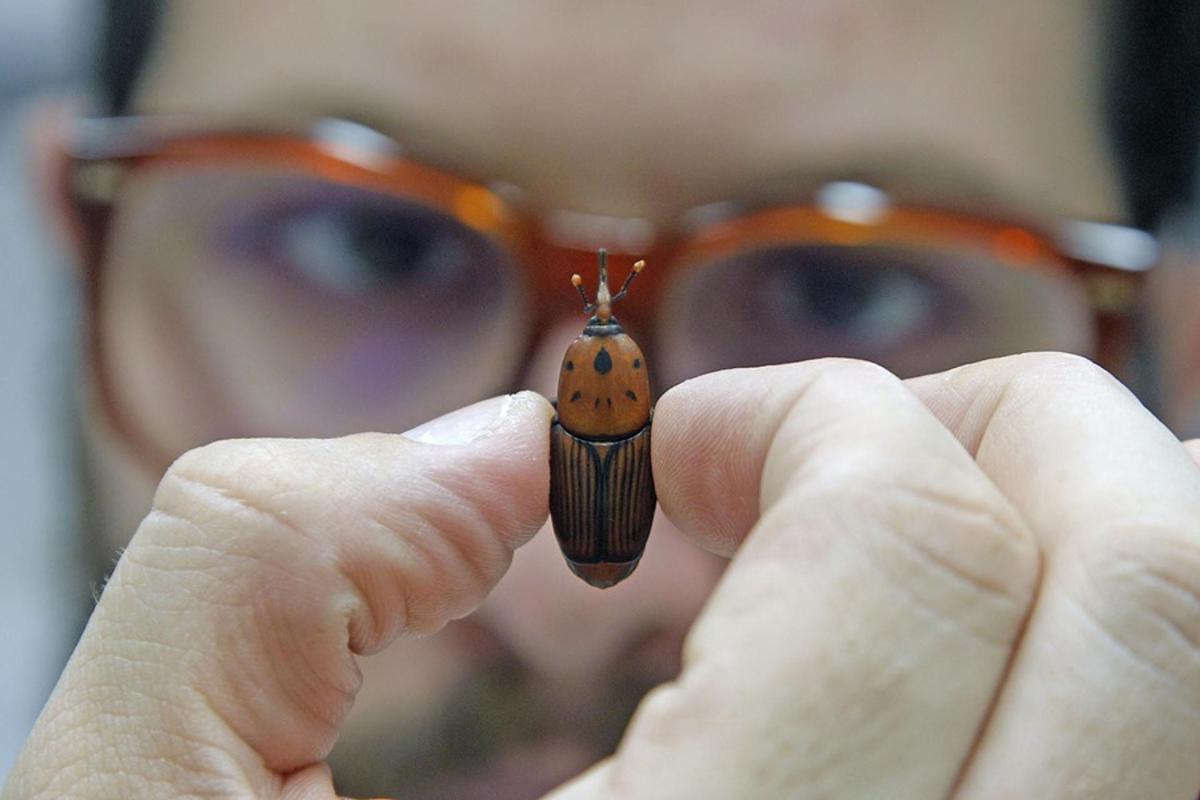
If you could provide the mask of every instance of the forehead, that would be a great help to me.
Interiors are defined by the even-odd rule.
[[[764,2],[724,0],[602,3],[531,0],[462,3],[314,0],[298,3],[213,0],[170,4],[156,53],[139,92],[139,107],[149,112],[184,112],[291,125],[334,114],[369,121],[432,160],[476,176],[517,183],[547,205],[595,213],[664,215],[717,199],[761,199],[806,191],[830,178],[860,178],[921,201],[1097,217],[1114,217],[1119,205],[1098,114],[1096,35],[1085,0],[967,4],[944,0]]]

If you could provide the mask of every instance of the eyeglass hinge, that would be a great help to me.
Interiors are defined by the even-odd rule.
[[[121,165],[113,161],[98,161],[81,165],[73,173],[71,183],[72,192],[81,201],[96,204],[107,204],[113,201],[125,171]]]

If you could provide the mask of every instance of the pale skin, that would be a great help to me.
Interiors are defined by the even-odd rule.
[[[1200,444],[1182,443],[1109,376],[1078,357],[1049,354],[1007,357],[904,382],[867,363],[830,360],[707,375],[666,392],[655,409],[655,483],[668,521],[695,545],[733,560],[688,637],[683,672],[644,700],[617,751],[553,797],[1191,798],[1200,784]],[[808,4],[795,13],[713,4],[659,60],[640,58],[681,13],[664,5],[580,5],[601,58],[589,59],[577,29],[537,4],[505,4],[504,20],[488,17],[485,4],[451,19],[437,6],[396,17],[393,4],[311,5],[311,15],[211,3],[173,7],[163,50],[138,102],[147,111],[202,110],[227,117],[306,118],[329,96],[358,97],[403,140],[467,170],[514,179],[553,205],[603,213],[667,216],[698,201],[786,179],[802,184],[865,169],[894,191],[954,203],[1119,219],[1122,202],[1095,123],[1087,4],[990,4],[990,19],[954,14],[958,4]],[[478,607],[547,518],[549,404],[524,392],[482,403],[432,429],[325,440],[237,440],[191,450],[159,481],[150,513],[139,526],[4,791],[3,798],[244,796],[311,800],[335,796],[325,759],[361,684],[355,657],[436,629]],[[707,54],[718,40],[742,70],[712,69]],[[461,76],[437,60],[441,52],[473,67]],[[612,108],[645,125],[617,125]],[[513,86],[529,94],[517,113]],[[650,562],[631,581],[654,579]],[[694,75],[706,92],[682,91]]]
[[[560,798],[644,797],[1183,798],[1200,784],[1200,603],[1200,469],[1186,448],[1108,375],[1078,357],[1034,354],[976,364],[904,383],[870,364],[834,360],[713,374],[676,387],[657,406],[654,463],[661,503],[682,531],[734,560],[688,638],[683,673],[644,700],[616,754],[553,796]],[[323,759],[360,683],[353,657],[380,649],[397,635],[430,632],[476,607],[546,516],[548,403],[525,392],[476,405],[441,435],[464,443],[434,444],[435,435],[225,442],[194,451],[173,465],[104,595],[81,643],[6,788],[6,797],[242,796],[315,799],[335,796]]]

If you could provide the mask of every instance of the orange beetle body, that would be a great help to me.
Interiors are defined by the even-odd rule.
[[[551,430],[551,515],[555,533],[570,569],[590,584],[602,589],[613,585],[633,573],[646,545],[656,503],[650,460],[651,393],[648,372],[641,349],[611,315],[611,303],[623,297],[643,263],[638,261],[618,295],[609,297],[605,251],[600,251],[600,283],[595,304],[588,303],[577,275],[572,279],[585,301],[585,311],[597,312],[564,355],[559,380],[556,405],[558,413]]]

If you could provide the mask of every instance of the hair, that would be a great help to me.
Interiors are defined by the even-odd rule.
[[[1105,117],[1120,174],[1135,224],[1151,229],[1173,208],[1195,200],[1197,160],[1200,155],[1200,3],[1195,0],[1109,0],[1105,34],[1109,53],[1104,76]]]
[[[1195,0],[1106,0],[1104,40],[1108,55],[1102,73],[1105,121],[1134,224],[1151,229],[1173,208],[1194,200],[1200,144],[1200,3]],[[146,61],[165,0],[104,0],[103,25],[97,60],[100,98],[112,114],[128,110],[136,81]]]
[[[96,55],[96,75],[99,100],[109,113],[120,114],[129,109],[137,80],[147,58],[165,0],[103,0],[100,35]]]

